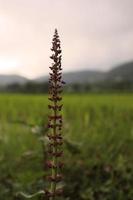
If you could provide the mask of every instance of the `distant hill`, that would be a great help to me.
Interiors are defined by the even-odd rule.
[[[86,82],[90,83],[93,83],[99,81],[100,81],[104,78],[105,74],[105,72],[97,71],[90,71],[84,70],[86,71],[81,71],[73,72],[65,73],[63,77],[66,82],[69,83],[88,83]]]
[[[107,73],[106,78],[106,80],[115,81],[132,81],[133,83],[133,60],[132,62],[128,62],[120,65],[116,67],[115,67]]]
[[[85,70],[83,71],[79,71],[64,73],[63,75],[63,79],[68,83],[91,83],[103,80],[103,79],[105,76],[105,72],[97,71],[93,71]],[[48,80],[48,76],[45,76],[35,79],[36,82],[41,82],[46,81]]]
[[[0,85],[2,86],[11,84],[15,83],[22,84],[26,83],[28,80],[27,78],[17,75],[0,75]]]
[[[115,67],[110,70],[111,71],[105,72],[93,70],[85,70],[72,72],[64,73],[63,75],[63,79],[68,83],[66,84],[73,83],[93,83],[105,81],[128,81],[133,82],[133,61],[131,62],[125,63]],[[25,84],[26,82],[31,81],[31,80],[28,79],[24,77],[17,75],[0,75],[0,86],[3,86],[15,83],[21,84]],[[48,76],[43,76],[32,80],[33,83],[34,82],[36,83],[47,82],[48,80]]]
[[[107,72],[95,71],[88,70],[80,71],[71,72],[65,73],[63,75],[63,79],[68,83],[92,83],[99,82],[104,80],[105,81],[133,81],[133,60],[132,62],[128,62],[115,67]],[[43,76],[36,79],[34,80],[37,82],[41,82],[46,81],[48,80],[48,76]]]

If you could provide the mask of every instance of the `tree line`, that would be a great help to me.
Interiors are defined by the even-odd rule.
[[[107,81],[96,83],[78,83],[66,84],[65,88],[64,89],[66,93],[79,93],[98,92],[113,92],[117,91],[124,92],[133,92],[133,82],[131,81],[125,80],[127,81],[121,81],[117,82],[113,81]],[[0,91],[2,92],[17,93],[31,93],[35,94],[48,93],[48,82],[40,82],[42,83],[32,82],[30,81],[24,84],[14,83],[6,86],[0,87]]]

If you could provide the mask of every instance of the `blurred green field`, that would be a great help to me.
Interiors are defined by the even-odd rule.
[[[65,164],[64,171],[64,199],[71,200],[132,200],[133,194],[133,172],[132,168],[133,164],[133,95],[129,94],[120,95],[116,94],[104,94],[80,95],[64,95],[63,101],[64,107],[63,111],[64,123],[64,160]],[[47,116],[49,112],[47,106],[48,104],[47,95],[14,95],[6,94],[4,95],[0,95],[0,200],[20,200],[25,198],[17,195],[16,197],[16,193],[22,191],[30,194],[44,188],[47,184],[43,177],[48,173],[43,171],[44,164],[43,161],[43,149],[42,147],[44,140],[42,136],[46,134]],[[37,197],[33,199],[39,200],[42,197]]]

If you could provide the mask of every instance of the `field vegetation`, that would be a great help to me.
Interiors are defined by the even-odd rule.
[[[64,95],[63,101],[64,107],[63,111],[64,123],[64,165],[64,199],[69,200],[132,200],[133,194],[133,169],[132,171],[133,162],[133,95],[129,94],[117,95],[119,94],[94,94],[90,95],[84,94],[74,94],[72,95]],[[4,94],[0,96],[0,200],[21,200],[26,198],[19,195],[21,191],[27,194],[32,194],[45,188],[47,183],[44,177],[48,174],[46,169],[44,172],[45,166],[43,155],[47,159],[45,156],[45,145],[47,141],[46,135],[47,131],[48,102],[47,95],[22,95]],[[37,200],[41,199],[41,195],[33,198]]]

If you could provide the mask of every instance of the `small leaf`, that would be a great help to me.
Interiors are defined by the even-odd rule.
[[[77,154],[81,152],[81,149],[80,151],[82,144],[77,142],[71,141],[66,138],[65,137],[64,142],[65,144],[67,149],[73,154]]]
[[[31,199],[32,198],[40,195],[46,193],[42,190],[40,191],[38,191],[38,192],[31,195],[26,194],[22,192],[19,192],[15,195],[20,196],[18,195],[22,196],[27,199]]]

